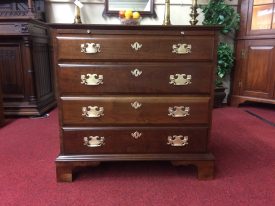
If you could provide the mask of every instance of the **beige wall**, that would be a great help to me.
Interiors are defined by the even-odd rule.
[[[53,23],[73,23],[74,15],[74,0],[45,0],[46,18],[48,22]],[[104,8],[104,0],[79,0],[85,5],[81,10],[81,16],[83,23],[88,24],[120,24],[119,19],[115,17],[103,17],[102,15]],[[190,16],[189,16],[192,0],[170,0],[171,6],[170,10],[171,12],[171,23],[174,25],[189,25]],[[164,4],[165,0],[155,0],[155,9],[157,16],[156,18],[143,18],[141,22],[142,25],[161,25],[163,21],[164,13]],[[198,0],[198,4],[204,4],[208,2],[208,0]],[[238,0],[227,1],[233,5],[237,5]],[[204,15],[200,14],[198,18],[200,25]]]

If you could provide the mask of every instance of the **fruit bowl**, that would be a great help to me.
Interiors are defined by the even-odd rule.
[[[139,25],[141,20],[141,18],[134,19],[132,18],[129,19],[125,18],[119,18],[121,23],[121,24],[126,25]]]
[[[139,25],[141,20],[141,17],[139,12],[137,11],[133,11],[129,9],[127,10],[120,10],[119,13],[118,13],[121,24],[128,25]]]

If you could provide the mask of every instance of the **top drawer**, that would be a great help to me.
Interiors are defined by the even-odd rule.
[[[57,58],[59,60],[127,60],[170,60],[212,60],[214,56],[214,36],[160,36],[148,35],[144,36],[140,35],[110,35],[106,34],[102,35],[98,34],[94,35],[85,35],[71,34],[73,35],[65,34],[67,35],[57,36],[58,47]]]

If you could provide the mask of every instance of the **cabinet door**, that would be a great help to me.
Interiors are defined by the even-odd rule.
[[[244,1],[241,5],[247,8],[247,12],[242,15],[248,14],[247,25],[247,35],[251,35],[274,34],[275,28],[275,1],[273,0],[251,0],[253,1],[249,1],[249,5],[248,6],[248,2]]]
[[[241,78],[241,95],[246,96],[264,98],[273,98],[274,92],[274,77],[275,67],[274,69],[275,61],[275,40],[248,40],[245,44],[245,57],[244,55],[245,61],[242,69]]]
[[[21,43],[18,42],[14,43],[10,43],[0,44],[0,69],[2,74],[1,81],[1,85],[3,90],[3,94],[4,98],[13,99],[24,99],[24,83],[21,60],[21,55],[20,44]]]

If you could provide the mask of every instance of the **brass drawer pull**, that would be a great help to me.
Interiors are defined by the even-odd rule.
[[[91,118],[97,118],[103,116],[104,109],[103,107],[93,106],[90,106],[86,107],[82,107],[82,116],[88,117]]]
[[[136,139],[137,139],[142,136],[142,133],[141,133],[137,131],[133,132],[135,133],[131,133],[131,136]]]
[[[96,85],[103,84],[103,75],[93,74],[88,74],[84,75],[81,75],[81,84],[90,85]]]
[[[192,48],[191,44],[184,44],[180,43],[178,44],[173,44],[172,48],[172,50],[173,48],[172,53],[181,54],[186,54],[191,53],[191,48]]]
[[[135,109],[137,109],[141,107],[142,105],[142,104],[136,101],[132,103],[131,102],[131,106]]]
[[[138,69],[133,69],[135,70],[131,70],[131,74],[136,77],[140,76],[142,73],[142,71]]]
[[[86,44],[81,44],[81,52],[89,54],[99,53],[100,51],[100,44],[92,43],[84,43]]]
[[[133,42],[135,43],[131,44],[131,46],[135,51],[139,51],[137,50],[141,49],[142,46],[143,45],[137,42]]]
[[[189,113],[190,111],[190,107],[180,106],[175,106],[173,107],[169,107],[168,110],[169,114],[168,112],[168,116],[177,117],[184,117],[190,115]]]
[[[105,144],[104,141],[105,138],[104,137],[94,136],[88,136],[90,137],[85,137],[83,138],[84,142],[84,146],[85,145],[88,147],[99,147]]]
[[[186,85],[191,84],[192,75],[191,77],[191,75],[181,74],[176,74],[174,75],[170,75],[170,80],[169,84],[178,85]]]
[[[188,136],[178,135],[174,135],[172,136],[168,136],[168,140],[167,144],[171,146],[177,146],[175,147],[182,146],[186,146],[188,143]]]

